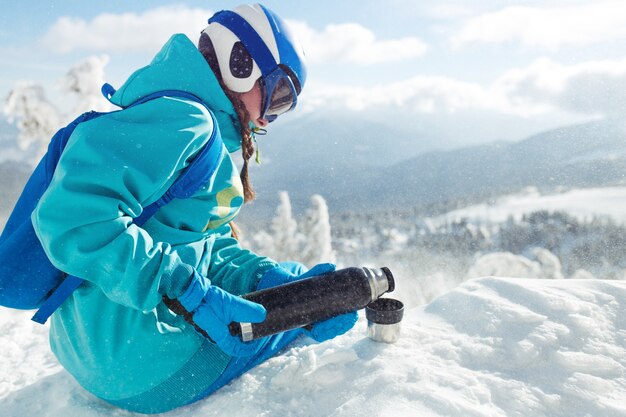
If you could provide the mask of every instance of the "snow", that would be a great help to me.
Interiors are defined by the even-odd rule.
[[[532,260],[524,256],[515,254],[508,252],[495,252],[480,256],[470,268],[467,274],[468,278],[487,276],[512,277],[523,278],[541,278],[560,279],[564,278],[560,261],[556,256],[546,249],[540,248],[534,248],[531,253],[537,260]],[[589,279],[594,276],[587,272]],[[579,274],[584,273],[581,269]]]
[[[504,196],[490,203],[482,203],[449,212],[444,215],[425,220],[435,225],[465,219],[473,223],[491,224],[504,222],[511,216],[517,221],[525,214],[545,210],[551,212],[562,211],[574,216],[580,220],[589,220],[595,216],[606,216],[621,224],[626,224],[626,212],[624,208],[626,201],[626,187],[614,186],[616,187],[603,187],[576,189],[558,194],[542,195],[533,187],[529,187],[524,193]]]
[[[626,282],[588,279],[559,280],[488,277],[470,280],[421,307],[406,310],[401,339],[393,345],[375,343],[366,337],[366,323],[363,316],[349,334],[322,344],[311,344],[305,338],[282,354],[266,362],[205,400],[164,415],[185,417],[234,416],[501,416],[625,416],[626,409]],[[135,415],[115,408],[86,393],[56,363],[47,346],[46,329],[29,322],[29,313],[2,309],[0,313],[0,346],[4,354],[0,360],[0,416],[90,417]]]

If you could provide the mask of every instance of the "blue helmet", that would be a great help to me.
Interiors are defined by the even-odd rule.
[[[292,34],[283,20],[270,10],[259,4],[239,6],[232,11],[226,10],[218,12],[209,19],[209,25],[203,32],[209,36],[213,45],[223,81],[230,90],[241,93],[246,92],[253,88],[256,81],[260,80],[263,101],[261,116],[271,122],[279,115],[294,108],[306,80],[306,68],[303,51],[298,41]]]

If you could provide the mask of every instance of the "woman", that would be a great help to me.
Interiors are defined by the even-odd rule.
[[[33,226],[50,260],[59,269],[86,281],[51,317],[51,348],[61,363],[85,389],[121,408],[146,413],[164,412],[203,398],[275,353],[304,331],[292,331],[248,343],[230,335],[226,327],[232,321],[261,322],[265,317],[265,308],[236,296],[306,276],[296,264],[291,273],[272,260],[242,249],[232,235],[230,224],[244,202],[254,198],[247,176],[247,162],[254,152],[252,130],[265,127],[279,115],[293,109],[307,76],[301,50],[280,18],[258,3],[215,14],[202,34],[197,48],[185,35],[174,35],[149,65],[136,71],[110,99],[122,108],[156,91],[181,90],[199,97],[205,105],[179,97],[162,97],[82,123],[75,129],[60,160],[51,184],[32,215]],[[131,222],[148,205],[162,195],[218,128],[225,146],[218,167],[208,183],[191,198],[169,202],[140,228]],[[309,333],[318,342],[348,331],[356,322],[356,312],[316,324]],[[229,153],[242,149],[244,163],[239,176]],[[313,268],[308,275],[330,272],[335,266],[325,264]]]

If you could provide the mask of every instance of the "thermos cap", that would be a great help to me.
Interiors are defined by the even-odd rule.
[[[399,323],[402,319],[404,310],[404,306],[402,302],[398,300],[390,298],[380,298],[368,304],[365,309],[366,313],[366,317],[369,322],[380,324],[392,324]]]
[[[389,287],[387,291],[388,292],[393,292],[395,288],[395,281],[393,275],[390,270],[390,269],[386,267],[381,267],[382,271],[383,271],[387,278]]]

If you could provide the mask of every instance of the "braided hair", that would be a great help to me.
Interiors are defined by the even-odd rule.
[[[255,152],[255,148],[253,136],[250,126],[250,115],[245,105],[238,95],[227,88],[223,81],[221,73],[213,45],[211,40],[206,33],[202,33],[198,43],[198,48],[201,53],[210,66],[223,90],[232,103],[237,113],[241,127],[240,133],[241,137],[241,149],[243,160],[243,165],[240,173],[240,177],[243,185],[244,197],[244,202],[247,203],[255,200],[255,193],[249,178],[248,167],[248,162]]]

